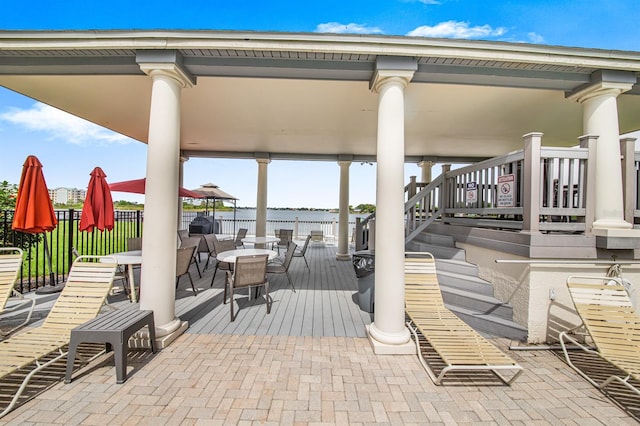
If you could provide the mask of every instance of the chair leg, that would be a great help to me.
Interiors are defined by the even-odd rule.
[[[215,278],[218,268],[218,263],[216,263],[216,265],[212,279],[210,287],[213,287],[213,285]]]
[[[193,262],[195,265],[200,279],[201,277],[202,279],[202,275],[200,270],[199,267],[197,259],[194,256],[194,262]]]
[[[303,255],[303,258],[307,267],[310,273],[310,268],[305,255]]]
[[[288,272],[289,271],[285,271],[285,273],[287,277],[293,291],[295,293],[296,291],[290,276]]]
[[[177,289],[179,284],[179,280],[180,276],[179,276],[177,277],[176,278],[176,289]]]
[[[234,302],[233,289],[233,285],[230,285],[229,291],[230,293],[230,321],[233,322],[235,318],[234,315]]]
[[[194,296],[198,295],[197,294],[197,291],[193,282],[190,272],[187,273],[191,284],[191,286],[194,292]]]
[[[267,280],[264,285],[265,291],[265,298],[267,310],[267,314],[270,314],[271,308],[271,301],[269,293],[269,284]]]

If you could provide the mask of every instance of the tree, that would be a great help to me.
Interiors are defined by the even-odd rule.
[[[376,209],[376,208],[374,204],[358,204],[354,209],[355,211],[359,211],[361,213],[374,213]]]
[[[31,238],[21,238],[16,236],[23,234],[15,232],[11,229],[16,203],[16,199],[18,191],[18,185],[11,184],[6,181],[1,181],[0,186],[0,245],[7,246],[18,246],[24,250],[28,249],[30,245],[35,245],[40,240],[39,236],[35,236]]]

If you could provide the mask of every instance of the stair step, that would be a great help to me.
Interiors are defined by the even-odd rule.
[[[437,271],[438,280],[440,284],[446,286],[493,297],[494,291],[492,284],[480,278],[463,274],[441,271]]]
[[[469,275],[477,277],[479,273],[477,265],[464,261],[455,260],[449,259],[436,259],[436,267],[438,271],[445,272],[449,272],[461,274],[465,275]]]
[[[455,241],[454,237],[448,235],[434,234],[423,232],[415,237],[413,241],[416,241],[422,243],[441,246],[455,248]]]
[[[488,334],[492,336],[498,336],[520,341],[527,341],[527,329],[512,321],[489,315],[481,314],[468,309],[461,308],[457,306],[446,306],[453,312],[470,326],[480,332]]]
[[[477,293],[441,285],[442,296],[445,303],[454,306],[471,310],[482,314],[496,316],[510,321],[513,317],[513,309],[511,305],[502,302],[494,297],[480,294]]]
[[[452,259],[462,261],[466,260],[466,256],[464,250],[453,247],[441,246],[417,241],[413,240],[407,244],[407,251],[430,252],[435,258],[442,259]]]

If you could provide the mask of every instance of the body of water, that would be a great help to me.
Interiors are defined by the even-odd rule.
[[[318,210],[314,211],[302,210],[287,210],[267,209],[267,235],[273,235],[276,229],[294,229],[294,238],[304,238],[313,230],[322,230],[326,238],[335,239],[339,231],[339,216],[337,212]],[[233,211],[216,211],[214,216],[219,225],[219,233],[233,235],[241,228],[248,228],[248,235],[255,235],[256,209],[236,209],[235,219]],[[354,231],[357,217],[365,218],[369,214],[349,214],[349,238],[351,238]],[[188,229],[190,223],[196,216],[197,212],[185,211],[183,215],[183,228]],[[209,211],[209,217],[214,213]]]

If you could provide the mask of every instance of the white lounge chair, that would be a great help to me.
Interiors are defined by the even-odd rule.
[[[612,383],[620,383],[640,396],[640,389],[630,381],[640,381],[640,317],[634,308],[626,290],[619,279],[610,277],[584,277],[572,276],[567,279],[567,285],[578,315],[582,321],[580,325],[560,333],[559,340],[567,362],[573,369],[599,389],[603,390]],[[571,360],[567,346],[568,341],[588,353],[597,355],[620,370],[620,375],[611,374],[601,383],[597,382]],[[581,329],[586,330],[596,348],[592,349],[571,335]],[[598,371],[598,366],[592,363],[588,367],[594,371]]]
[[[0,316],[14,312],[24,308],[28,307],[28,311],[25,320],[16,326],[8,330],[0,330],[0,336],[7,336],[27,324],[31,318],[35,305],[35,298],[26,299],[22,294],[15,290],[15,284],[21,268],[23,257],[23,251],[15,247],[2,247],[0,250]],[[12,297],[18,301],[11,301]]]
[[[117,266],[115,259],[106,259],[110,263],[105,263],[105,258],[94,256],[80,256],[73,264],[64,287],[42,326],[20,333],[0,342],[0,381],[15,373],[24,373],[25,375],[19,388],[6,408],[0,413],[0,417],[6,415],[14,406],[25,389],[30,380],[43,369],[67,356],[68,346],[72,329],[97,316],[111,289]]]
[[[414,337],[418,356],[426,371],[435,384],[439,385],[446,374],[456,371],[490,371],[507,384],[511,384],[523,371],[522,367],[445,307],[440,290],[436,272],[435,260],[430,253],[406,253],[405,266],[405,309],[410,320],[406,323]],[[418,331],[436,352],[445,366],[437,376],[422,355]],[[506,370],[515,373],[509,378],[505,377],[501,372]]]

